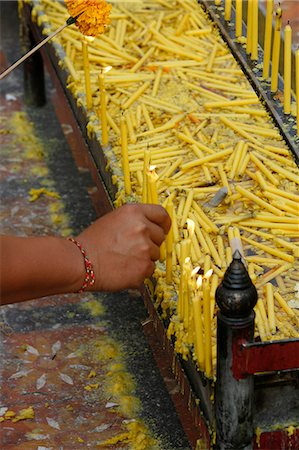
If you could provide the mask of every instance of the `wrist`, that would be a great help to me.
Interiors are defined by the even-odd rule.
[[[84,267],[84,272],[83,281],[82,281],[80,287],[75,291],[79,293],[80,293],[91,289],[95,283],[95,277],[94,272],[93,265],[87,254],[87,253],[85,249],[79,241],[71,237],[70,237],[66,239],[77,247],[77,253],[80,252],[81,254],[81,260],[83,261]],[[81,275],[81,281],[82,277]]]

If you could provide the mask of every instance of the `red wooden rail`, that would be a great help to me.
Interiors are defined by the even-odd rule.
[[[268,372],[295,369],[299,369],[299,340],[297,339],[284,340],[273,342],[253,343],[249,343],[244,340],[233,343],[233,353],[232,370],[235,377],[237,379],[245,378],[247,375],[262,372]]]

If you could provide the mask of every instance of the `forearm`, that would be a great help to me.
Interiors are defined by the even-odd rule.
[[[2,236],[0,249],[1,253],[1,304],[6,304],[49,295],[61,293],[75,292],[81,287],[85,274],[85,270],[83,258],[79,250],[71,241],[57,237],[22,237]]]

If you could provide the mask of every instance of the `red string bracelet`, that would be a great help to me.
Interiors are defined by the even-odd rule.
[[[84,259],[85,271],[85,276],[84,281],[81,287],[78,291],[78,293],[84,292],[88,286],[89,287],[90,287],[94,285],[95,281],[95,277],[93,267],[91,262],[88,258],[85,251],[80,243],[74,239],[70,237],[66,238],[71,242],[72,242],[78,247],[82,254]]]

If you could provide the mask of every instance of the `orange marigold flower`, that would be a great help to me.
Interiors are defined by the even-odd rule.
[[[105,0],[65,0],[66,8],[67,6],[68,11],[72,17],[76,18],[76,24],[82,34],[89,36],[96,36],[100,34],[104,33],[106,27],[110,22],[109,16],[112,6],[107,4]]]

